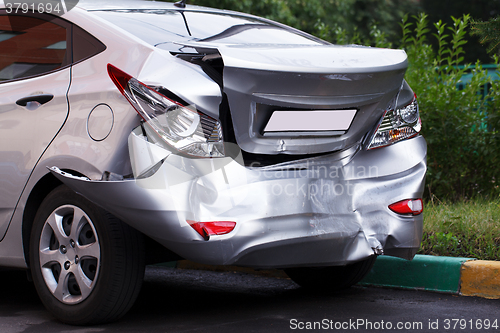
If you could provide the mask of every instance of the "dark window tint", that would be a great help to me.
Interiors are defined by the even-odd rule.
[[[73,63],[79,62],[86,59],[91,57],[105,50],[106,49],[105,45],[81,28],[77,26],[73,26],[73,36],[72,40],[73,52]]]
[[[53,23],[29,16],[9,15],[0,15],[0,81],[17,79],[42,74],[59,68],[67,64],[67,32],[65,28]]]

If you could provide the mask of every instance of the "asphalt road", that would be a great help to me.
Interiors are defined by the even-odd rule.
[[[31,283],[26,280],[24,272],[0,271],[1,290],[0,295],[0,333],[32,332],[37,333],[72,332],[76,333],[99,332],[232,332],[291,332],[295,331],[378,332],[393,331],[416,332],[500,332],[500,300],[490,300],[472,297],[464,297],[426,292],[357,287],[336,295],[310,294],[287,279],[271,278],[231,272],[224,273],[173,269],[162,267],[148,267],[144,284],[138,300],[127,316],[118,322],[106,325],[90,327],[77,327],[60,324],[43,308]]]

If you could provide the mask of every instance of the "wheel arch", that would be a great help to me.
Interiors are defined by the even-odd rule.
[[[31,231],[36,214],[41,204],[47,195],[57,187],[64,184],[51,173],[48,172],[38,181],[31,191],[26,202],[22,223],[22,238],[25,261],[29,269],[30,258],[29,247],[31,235]],[[147,264],[154,264],[172,261],[182,260],[183,258],[165,247],[161,245],[154,240],[147,236],[143,235],[145,243],[145,255]],[[65,169],[61,170],[77,176],[85,177],[85,175],[72,169]]]
[[[42,177],[41,177],[32,189],[25,204],[22,221],[22,238],[24,255],[26,264],[29,268],[30,257],[29,248],[31,233],[31,231],[35,217],[40,206],[46,196],[57,187],[64,184],[49,172]],[[65,171],[78,176],[85,176],[77,171],[67,169]]]

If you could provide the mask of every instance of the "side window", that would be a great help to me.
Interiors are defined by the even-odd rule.
[[[72,62],[75,63],[82,61],[91,57],[105,50],[106,49],[105,45],[98,40],[80,27],[73,25],[73,35],[72,39],[73,49],[73,57]]]
[[[67,52],[67,36],[69,35],[66,28],[55,23],[31,16],[13,15],[0,15],[0,82],[19,79],[38,75],[58,69],[69,64],[69,52]]]

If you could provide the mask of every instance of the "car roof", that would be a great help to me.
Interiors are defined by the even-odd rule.
[[[156,1],[134,0],[122,0],[118,1],[114,0],[104,0],[100,1],[92,0],[80,0],[77,5],[79,7],[83,9],[89,10],[112,9],[119,9],[128,8],[141,9],[152,8],[150,9],[160,8],[164,8],[168,7],[172,8],[176,8],[173,3],[162,2]]]
[[[224,10],[210,8],[191,5],[187,4],[185,8],[176,7],[173,2],[168,2],[149,0],[119,0],[121,1],[113,0],[80,0],[77,5],[77,7],[89,11],[101,10],[128,9],[161,9],[184,10],[189,10],[191,9],[218,12],[224,12]]]

